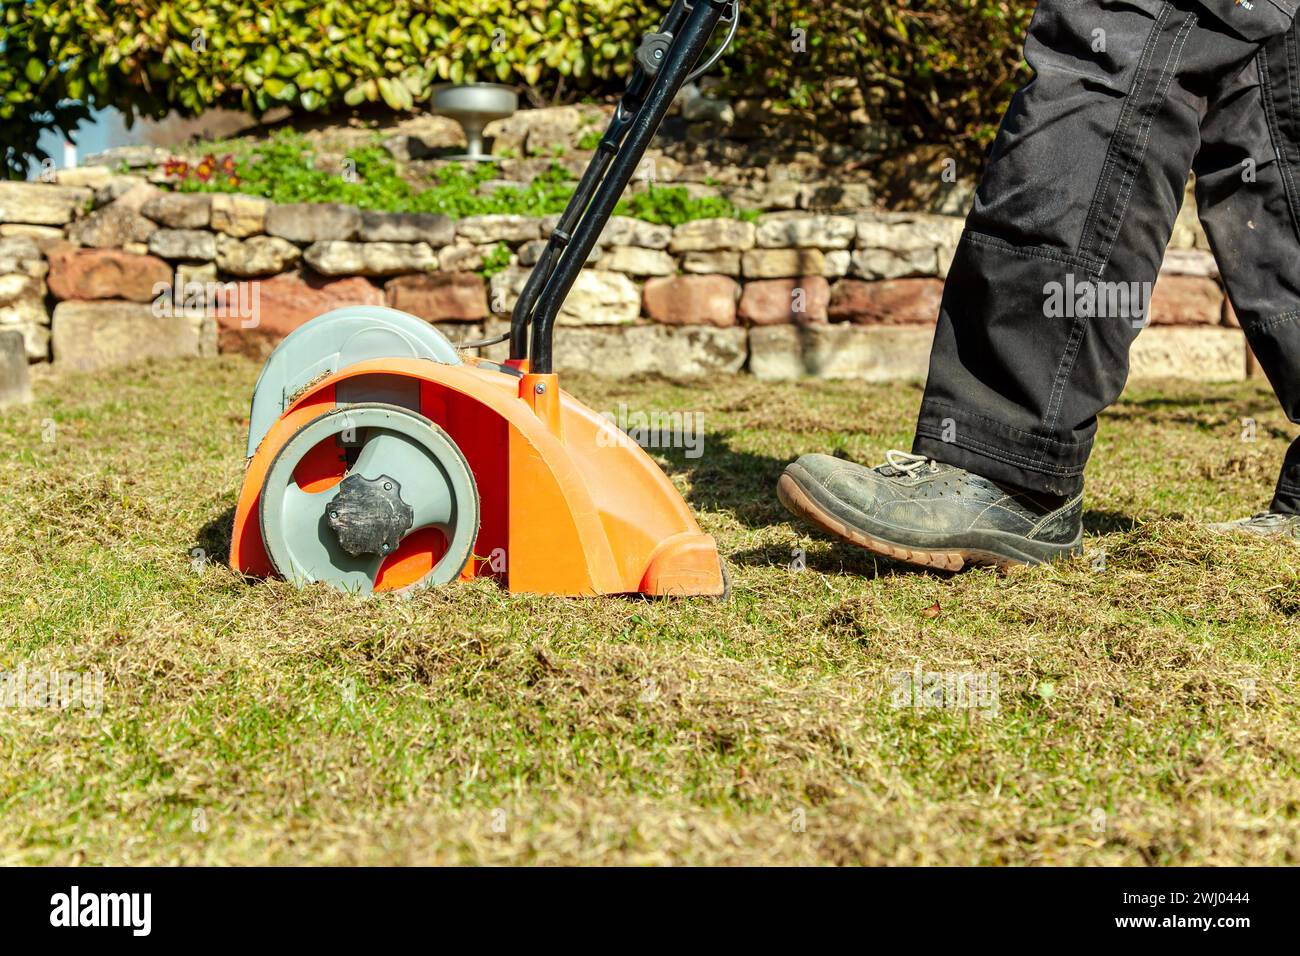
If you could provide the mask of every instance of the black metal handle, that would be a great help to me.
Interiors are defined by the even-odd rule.
[[[528,279],[512,312],[510,358],[517,360],[528,358],[530,371],[544,374],[552,372],[552,341],[555,318],[676,95],[700,57],[724,11],[733,7],[734,0],[675,0],[658,33],[673,37],[653,78],[638,64],[592,159]],[[738,18],[738,9],[731,9],[732,18]]]

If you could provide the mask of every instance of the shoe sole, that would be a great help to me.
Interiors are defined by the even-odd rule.
[[[1048,560],[1029,557],[1016,558],[982,549],[950,548],[928,549],[891,542],[847,525],[843,520],[820,506],[790,474],[783,474],[777,484],[778,498],[791,513],[808,521],[830,534],[878,555],[922,567],[952,572],[960,571],[968,565],[991,566],[1005,572],[1013,568],[1042,563]],[[1076,544],[1063,547],[1059,556],[1066,557],[1078,551]]]

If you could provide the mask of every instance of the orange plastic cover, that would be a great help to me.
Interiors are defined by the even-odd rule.
[[[302,425],[333,407],[337,382],[363,375],[401,375],[420,380],[420,412],[443,427],[466,455],[480,490],[481,527],[472,562],[461,576],[489,575],[504,579],[512,592],[569,595],[640,593],[669,596],[721,595],[725,587],[715,541],[701,531],[684,500],[654,460],[603,417],[560,390],[555,375],[511,375],[477,361],[455,366],[414,359],[390,359],[354,364],[319,383],[293,403],[272,428],[249,463],[238,502],[232,539],[231,566],[248,575],[267,576],[273,573],[262,542],[258,516],[258,498],[275,453]],[[403,547],[385,567],[381,590],[402,587],[421,577],[429,565]]]

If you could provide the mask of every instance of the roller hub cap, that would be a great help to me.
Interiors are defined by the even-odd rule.
[[[382,556],[396,550],[401,539],[413,526],[414,510],[401,498],[400,485],[388,475],[372,480],[352,473],[339,482],[339,492],[327,505],[327,520],[342,549],[352,556],[371,554]]]
[[[442,584],[456,579],[471,556],[479,524],[479,502],[475,479],[460,449],[442,428],[420,414],[396,405],[365,403],[340,406],[308,422],[279,449],[263,486],[258,509],[262,535],[271,564],[282,577],[298,583],[323,582],[342,590],[365,593]]]

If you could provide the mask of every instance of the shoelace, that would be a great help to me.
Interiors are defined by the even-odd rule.
[[[1274,525],[1287,523],[1293,516],[1268,511],[1253,514],[1248,520],[1251,524]]]
[[[903,475],[911,476],[926,465],[931,472],[936,472],[938,468],[938,463],[928,458],[899,450],[893,449],[886,452],[885,458],[888,465]]]

